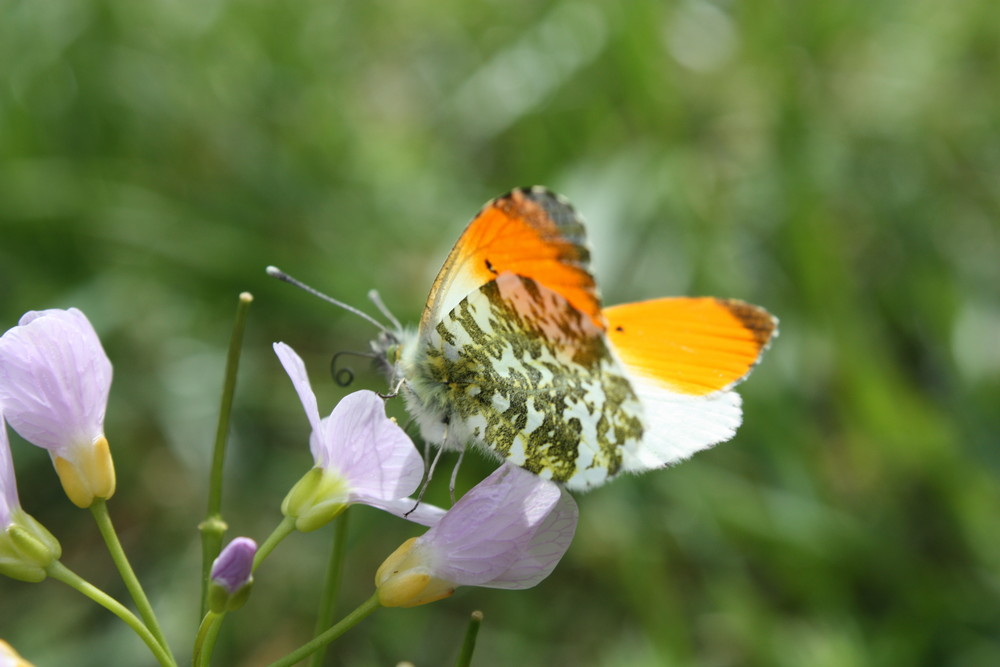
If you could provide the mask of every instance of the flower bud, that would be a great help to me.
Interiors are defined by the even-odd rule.
[[[283,515],[296,519],[295,529],[305,532],[317,529],[332,520],[347,508],[349,501],[349,486],[346,480],[333,470],[314,467],[295,484],[282,502],[281,508]]]
[[[10,522],[0,534],[0,573],[15,579],[30,582],[38,582],[47,578],[46,568],[61,556],[61,547],[57,539],[43,526],[19,507],[10,511]]]
[[[429,603],[448,597],[453,594],[457,585],[437,578],[432,575],[430,565],[425,559],[427,552],[419,547],[418,538],[412,538],[406,541],[389,556],[378,569],[375,576],[375,583],[378,593],[380,604],[387,607],[411,607]]]
[[[210,609],[218,614],[227,611],[234,611],[242,607],[249,595],[253,580],[252,574],[253,562],[258,546],[251,538],[239,537],[231,541],[222,551],[212,564],[208,597]]]
[[[43,526],[21,508],[17,492],[16,483],[4,416],[0,412],[0,532],[0,574],[24,581],[37,582],[47,578],[46,568],[61,556],[61,547],[55,537]]]

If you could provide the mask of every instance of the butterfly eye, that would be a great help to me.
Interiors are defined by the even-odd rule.
[[[390,365],[395,365],[399,361],[401,346],[396,344],[389,347],[386,351],[386,359]]]

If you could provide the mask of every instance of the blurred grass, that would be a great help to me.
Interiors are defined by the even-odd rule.
[[[304,419],[268,344],[281,339],[302,350],[326,406],[341,394],[324,372],[332,351],[365,348],[369,326],[265,277],[262,267],[274,263],[355,305],[375,286],[398,315],[415,323],[434,273],[466,220],[489,198],[518,185],[543,183],[569,196],[588,221],[599,280],[609,303],[674,293],[734,296],[764,305],[782,318],[782,335],[744,390],[746,422],[735,439],[676,468],[620,481],[579,498],[582,523],[570,552],[550,579],[529,592],[470,590],[428,607],[381,612],[337,643],[330,665],[445,664],[455,658],[469,611],[485,610],[476,665],[955,665],[1000,665],[1000,448],[1000,142],[1000,6],[987,0],[832,3],[683,1],[422,3],[88,1],[49,3],[0,2],[0,312],[6,329],[27,309],[77,305],[92,318],[116,367],[107,427],[121,478],[111,512],[181,655],[195,628],[197,536],[226,341],[238,291],[255,293],[238,392],[225,510],[233,532],[261,538],[275,525],[281,496],[309,464]],[[32,584],[0,580],[0,634],[39,666],[149,664],[141,645],[107,614],[55,583]],[[217,664],[262,665],[308,638],[330,531],[290,538],[261,572],[250,604],[226,623]],[[22,504],[61,538],[70,567],[122,594],[87,516],[66,504],[45,455],[14,438]],[[352,523],[344,609],[369,595],[374,568],[413,529],[361,508]],[[462,471],[466,488],[487,468],[473,462]],[[382,387],[379,377],[360,373],[359,386]]]

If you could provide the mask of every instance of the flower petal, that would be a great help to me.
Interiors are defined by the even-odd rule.
[[[504,464],[459,500],[438,523],[419,540],[439,554],[439,561],[434,567],[436,577],[462,585],[487,585],[523,561],[534,536],[546,523],[546,519],[562,499],[562,491],[555,483],[541,478],[513,464]]]
[[[91,324],[80,310],[72,308],[29,312],[22,317],[18,326],[7,331],[0,340],[0,400],[10,425],[27,440],[66,458],[72,458],[72,449],[79,446],[88,446],[103,435],[103,424],[112,375],[112,367]]]
[[[313,433],[310,438],[310,445],[314,459],[317,465],[321,465],[320,457],[324,453],[319,450],[318,434],[321,420],[316,397],[312,389],[304,363],[300,356],[288,345],[282,342],[277,342],[272,345],[275,352],[292,382],[302,404]]]
[[[418,504],[414,498],[406,497],[407,498],[385,499],[368,498],[365,502],[366,504],[417,524],[429,527],[436,525],[446,513],[444,509],[428,503],[422,502]]]
[[[481,585],[485,587],[509,589],[523,589],[533,587],[549,575],[564,555],[573,539],[578,520],[578,508],[572,496],[561,488],[561,498],[532,537],[523,553],[504,573],[490,581]]]
[[[0,531],[4,530],[10,525],[12,511],[20,508],[16,485],[16,481],[5,420],[2,413],[0,413]]]
[[[320,439],[327,450],[326,461],[340,472],[351,484],[352,501],[367,503],[371,500],[405,498],[416,490],[423,476],[423,461],[409,437],[396,422],[386,416],[384,401],[373,391],[361,390],[344,397],[329,416],[323,420]]]

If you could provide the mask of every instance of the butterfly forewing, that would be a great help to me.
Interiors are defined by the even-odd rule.
[[[600,302],[593,278],[589,272],[589,251],[586,245],[584,228],[575,211],[565,200],[543,188],[515,189],[489,202],[470,223],[455,245],[434,282],[420,324],[421,330],[431,328],[466,296],[504,272],[527,276],[562,295],[575,308],[589,317],[597,325],[601,326]]]

